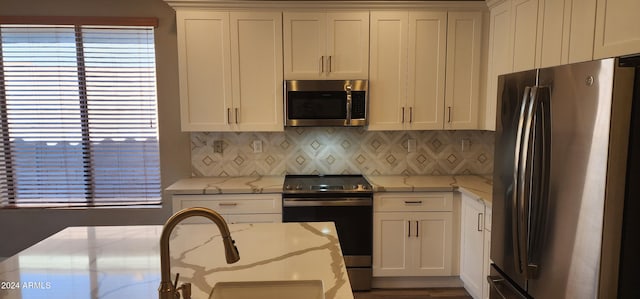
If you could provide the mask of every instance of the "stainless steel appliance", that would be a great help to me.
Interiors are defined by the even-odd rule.
[[[640,289],[637,284],[640,273],[638,259],[638,219],[640,140],[640,74],[634,57],[601,60],[522,72],[500,76],[498,82],[499,91],[494,175],[491,253],[490,298],[640,298]]]
[[[371,290],[372,270],[372,263],[373,217],[372,202],[373,196],[372,187],[362,175],[287,175],[284,182],[283,199],[283,222],[320,222],[331,221],[335,223],[351,286],[353,290]]]
[[[368,114],[367,94],[368,80],[287,80],[285,84],[285,126],[364,126],[368,124],[367,118]]]

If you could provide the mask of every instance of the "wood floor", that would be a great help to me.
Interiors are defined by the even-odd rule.
[[[472,297],[462,288],[431,288],[427,289],[372,289],[371,291],[359,292],[354,292],[354,299],[428,299],[432,298],[455,299],[471,299]]]

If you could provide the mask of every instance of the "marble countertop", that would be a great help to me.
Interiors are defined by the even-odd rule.
[[[490,205],[492,198],[492,180],[491,176],[474,175],[435,176],[419,175],[379,175],[375,176],[367,175],[367,180],[374,186],[374,192],[418,192],[441,191],[459,191],[477,199],[481,199]],[[166,189],[170,194],[183,194],[187,195],[202,194],[267,193],[282,193],[285,176],[248,176],[246,177],[198,177],[181,179]]]
[[[439,176],[396,176],[366,176],[368,181],[372,184],[375,192],[424,192],[447,191],[457,191],[462,192],[476,199],[480,199],[490,205],[492,202],[492,178],[489,176],[473,175]]]
[[[257,193],[281,193],[283,188],[284,180],[284,176],[245,176],[241,177],[199,177],[187,178],[179,180],[165,189],[165,190],[171,194],[201,195],[212,194]]]
[[[0,298],[28,299],[33,298],[90,298],[94,299],[123,298],[157,298],[160,279],[159,239],[163,226],[107,226],[101,227],[74,227],[68,228],[9,258],[0,263]],[[218,227],[212,224],[180,224],[172,233],[170,249],[172,276],[180,272],[180,283],[192,282],[193,299],[207,298],[215,283],[222,281],[323,280],[326,299],[353,299],[352,293],[335,228],[332,222],[317,223],[291,223],[229,224],[230,229],[241,257],[240,261],[234,264],[226,264]]]

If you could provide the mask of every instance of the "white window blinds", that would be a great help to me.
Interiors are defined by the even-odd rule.
[[[153,27],[139,26],[33,25],[0,25],[0,134],[0,206],[80,206],[156,204],[161,201],[156,100],[155,55]]]

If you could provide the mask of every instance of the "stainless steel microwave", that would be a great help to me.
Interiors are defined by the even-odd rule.
[[[364,126],[368,124],[368,80],[286,80],[285,85],[285,126]]]

